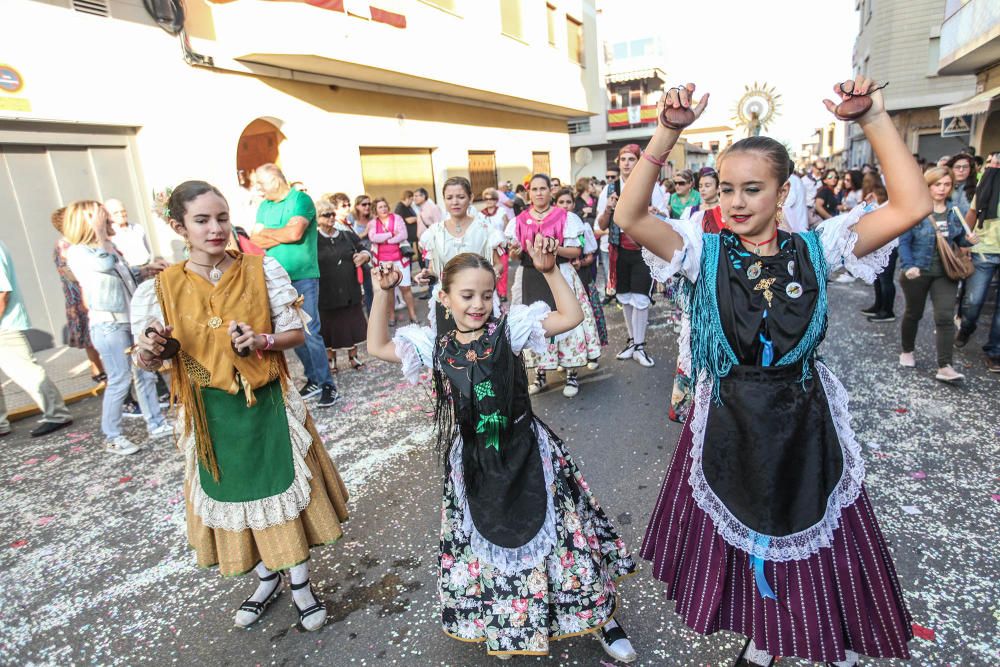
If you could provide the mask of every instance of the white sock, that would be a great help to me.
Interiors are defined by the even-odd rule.
[[[648,308],[644,309],[634,308],[632,315],[632,322],[631,333],[636,345],[644,344],[646,332],[648,324]]]
[[[623,311],[625,323],[630,339],[634,339],[633,330],[633,325],[632,321],[633,317],[633,313],[634,307],[628,304],[623,304]]]
[[[765,651],[757,649],[752,639],[743,656],[754,665],[766,666],[770,663],[772,656]]]
[[[256,602],[263,603],[280,583],[280,575],[272,580],[265,581],[261,580],[265,577],[269,577],[275,573],[266,568],[261,561],[255,568],[255,573],[259,580],[257,589],[250,599]]]
[[[316,603],[317,601],[311,590],[311,587],[307,586],[297,590],[293,589],[292,594],[295,601],[300,608],[304,609]],[[309,573],[308,562],[304,562],[292,567],[289,571],[292,585],[298,585],[309,579]]]
[[[845,653],[847,659],[843,661],[839,661],[831,663],[837,667],[853,667],[858,664],[859,659],[859,655],[855,652],[850,650],[846,650]]]

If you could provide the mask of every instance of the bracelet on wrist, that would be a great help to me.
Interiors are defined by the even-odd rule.
[[[665,159],[661,160],[654,157],[648,152],[643,152],[642,157],[653,164],[659,167],[663,167],[666,163]]]

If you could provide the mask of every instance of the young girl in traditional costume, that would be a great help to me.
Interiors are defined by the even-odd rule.
[[[888,175],[889,204],[874,211],[862,206],[825,222],[816,232],[790,233],[778,229],[788,188],[788,155],[782,144],[763,136],[736,142],[719,159],[722,216],[727,228],[718,234],[703,234],[700,226],[664,221],[647,214],[647,203],[659,168],[684,127],[704,111],[707,95],[692,109],[693,84],[668,91],[660,105],[661,122],[625,188],[616,211],[616,222],[646,248],[645,256],[658,280],[683,275],[690,293],[690,349],[695,398],[641,548],[686,624],[703,635],[730,629],[749,638],[736,664],[770,665],[779,654],[839,665],[854,665],[859,655],[907,658],[911,623],[888,549],[863,486],[865,464],[850,424],[847,391],[815,354],[827,328],[827,275],[842,268],[870,282],[885,266],[896,237],[928,215],[930,200],[918,167],[897,132],[873,83],[861,77],[840,87],[844,107],[871,104],[858,121]]]
[[[179,399],[182,430],[178,445],[186,457],[185,491],[188,539],[196,553],[199,567],[218,566],[223,577],[255,572],[259,586],[235,613],[235,626],[250,627],[282,590],[280,571],[287,571],[301,627],[317,631],[326,619],[326,607],[316,599],[310,586],[308,562],[311,547],[331,543],[342,537],[341,523],[347,519],[347,492],[325,449],[301,397],[289,381],[283,351],[304,343],[304,318],[300,298],[281,265],[271,258],[225,251],[231,232],[228,204],[218,190],[205,182],[187,181],[174,189],[168,203],[171,227],[189,243],[191,257],[143,283],[136,292],[131,310],[132,326],[137,345],[132,358],[145,370],[157,370],[166,357],[172,357],[172,395]]]
[[[528,349],[544,350],[548,339],[575,328],[583,318],[579,302],[555,264],[556,240],[538,235],[524,250],[551,290],[556,309],[543,302],[512,306],[508,314],[493,316],[495,276],[491,263],[476,253],[457,254],[442,270],[439,297],[455,323],[454,329],[434,332],[428,327],[406,326],[390,342],[383,306],[399,276],[390,266],[378,269],[377,281],[381,286],[369,324],[368,352],[379,358],[403,365],[403,374],[415,383],[424,367],[433,370],[439,447],[445,461],[439,582],[444,631],[463,642],[485,642],[489,655],[548,655],[550,640],[594,631],[610,656],[630,663],[636,656],[621,626],[613,618],[617,603],[617,579],[634,572],[635,562],[558,437],[533,413],[521,351]]]
[[[579,393],[577,369],[598,362],[602,349],[595,318],[586,290],[571,262],[582,255],[584,230],[583,224],[577,216],[568,217],[566,210],[553,204],[550,178],[543,174],[535,174],[529,182],[531,205],[507,225],[507,235],[512,245],[512,253],[520,257],[521,266],[516,271],[511,291],[511,304],[529,304],[542,300],[551,308],[555,306],[548,280],[534,267],[530,255],[517,250],[528,246],[537,233],[557,239],[557,270],[563,276],[582,307],[583,320],[577,327],[551,339],[546,347],[539,353],[529,348],[525,350],[525,360],[528,368],[535,368],[535,380],[528,389],[533,395],[544,390],[548,387],[547,373],[562,368],[567,372],[563,395],[570,399]]]

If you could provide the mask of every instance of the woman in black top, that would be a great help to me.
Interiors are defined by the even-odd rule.
[[[825,220],[837,215],[839,203],[837,196],[834,190],[839,180],[839,176],[837,170],[833,169],[826,170],[823,180],[823,184],[817,193],[815,201],[815,211],[821,218]]]
[[[344,193],[336,193],[329,198],[316,201],[318,226],[317,245],[317,258],[320,272],[318,309],[321,321],[321,333],[331,361],[333,373],[337,371],[336,356],[339,349],[347,349],[351,366],[357,370],[364,364],[357,358],[357,344],[365,340],[367,333],[367,323],[364,315],[361,288],[361,267],[371,259],[370,254],[363,248],[361,239],[353,232],[348,218],[352,207],[349,199]]]

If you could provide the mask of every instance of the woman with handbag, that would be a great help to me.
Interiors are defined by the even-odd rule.
[[[902,351],[899,358],[900,366],[915,368],[914,348],[917,332],[927,299],[930,294],[934,315],[938,370],[934,378],[943,382],[955,382],[963,380],[965,376],[951,368],[955,330],[953,311],[959,281],[972,274],[971,262],[956,247],[971,247],[980,241],[973,233],[967,233],[959,213],[948,205],[954,182],[951,172],[947,167],[933,167],[924,173],[934,206],[932,214],[899,237],[899,254],[902,271],[900,285],[905,297],[905,309],[901,330]]]

